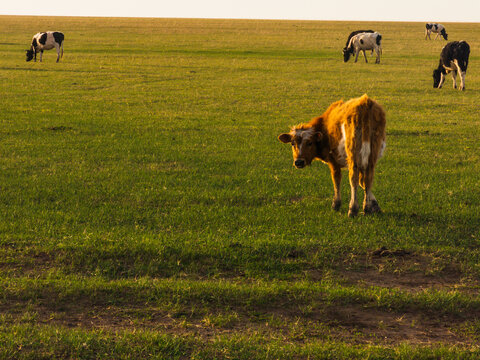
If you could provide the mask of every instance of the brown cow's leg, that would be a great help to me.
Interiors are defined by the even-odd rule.
[[[365,197],[363,206],[364,214],[367,214],[381,212],[381,210],[377,201],[371,190],[372,189],[374,174],[374,168],[369,166],[365,172],[361,176],[364,182]]]
[[[359,184],[364,191],[366,187],[365,182],[365,172],[361,170],[359,173]]]
[[[340,191],[341,179],[342,176],[340,167],[336,167],[333,165],[329,163],[332,179],[334,187],[334,198],[332,204],[332,208],[337,212],[340,208],[341,204],[341,195]]]
[[[357,190],[357,189],[359,182],[359,173],[358,168],[356,165],[352,164],[350,165],[349,166],[349,177],[351,189],[351,200],[350,200],[348,216],[351,217],[355,217],[358,213]]]

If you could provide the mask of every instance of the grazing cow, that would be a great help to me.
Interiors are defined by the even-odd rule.
[[[36,60],[37,53],[40,52],[40,63],[42,60],[43,50],[49,50],[55,48],[57,52],[57,58],[56,62],[59,62],[60,57],[64,58],[63,57],[63,50],[64,34],[60,32],[55,32],[49,31],[35,34],[33,37],[30,49],[26,51],[26,61]]]
[[[445,40],[448,40],[448,35],[445,30],[445,28],[442,24],[432,23],[427,23],[426,26],[425,35],[425,39],[427,39],[427,37],[431,40],[430,34],[433,33],[431,32],[436,33],[436,36],[434,40],[436,40],[440,33],[440,35],[442,35]]]
[[[304,123],[293,127],[289,133],[280,134],[278,138],[282,143],[292,143],[294,166],[299,169],[311,164],[313,160],[318,159],[329,165],[334,187],[334,197],[332,205],[333,210],[339,210],[341,205],[340,187],[342,174],[340,169],[348,167],[351,190],[351,197],[348,216],[352,217],[358,214],[357,189],[359,182],[365,193],[363,206],[364,214],[380,212],[380,208],[372,192],[372,186],[376,162],[383,154],[386,144],[386,136],[385,132],[386,120],[384,109],[377,103],[365,94],[361,97],[352,99],[346,102],[338,101],[330,105],[323,115],[314,118],[308,123]]]
[[[358,30],[350,33],[347,40],[344,49],[343,47],[344,60],[346,55],[348,46],[352,37],[358,34],[363,33],[372,33],[375,31],[371,30]],[[350,56],[349,54],[348,56]]]
[[[366,58],[365,50],[375,50],[377,55],[376,59],[376,63],[380,63],[381,43],[382,36],[377,31],[372,33],[362,33],[355,35],[351,38],[346,50],[344,50],[344,62],[347,62],[352,54],[355,52],[355,62],[357,62],[359,52],[363,51],[364,56],[367,63],[368,63],[367,56]]]
[[[457,72],[460,76],[460,89],[465,91],[465,77],[468,65],[470,51],[470,47],[468,43],[464,41],[455,41],[446,44],[441,52],[438,68],[434,70],[433,74],[434,82],[434,88],[441,88],[444,82],[446,75],[450,72],[452,72],[453,83],[453,87],[457,88],[456,80]]]

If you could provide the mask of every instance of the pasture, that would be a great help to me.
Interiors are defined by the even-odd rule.
[[[424,41],[424,23],[359,23],[292,21],[16,17],[0,16],[0,358],[66,358],[251,359],[478,358],[480,335],[480,158],[478,101],[480,94],[480,24],[445,23],[450,41],[465,39],[472,47],[464,92],[453,89],[450,74],[442,89],[433,89],[432,74],[445,41]],[[377,166],[373,190],[384,213],[347,218],[349,189],[346,171],[342,183],[343,204],[339,213],[330,209],[333,192],[328,167],[318,161],[304,170],[293,169],[290,147],[277,141],[278,134],[321,113],[335,100],[357,97],[365,93],[379,102],[387,112],[387,150]],[[383,34],[381,63],[359,61],[343,63],[342,49],[350,31],[369,27]],[[45,51],[42,63],[24,61],[33,33],[54,29],[65,33],[65,55],[57,65],[55,51]]]

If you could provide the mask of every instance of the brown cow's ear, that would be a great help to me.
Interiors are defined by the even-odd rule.
[[[290,143],[292,140],[291,135],[288,133],[283,133],[278,136],[279,141],[280,141],[284,143]]]

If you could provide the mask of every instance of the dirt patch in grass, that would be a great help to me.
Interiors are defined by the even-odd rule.
[[[52,255],[46,252],[41,252],[29,253],[23,250],[17,250],[13,249],[7,252],[0,253],[3,257],[0,261],[0,272],[7,273],[13,276],[23,276],[31,274],[36,275],[46,272],[53,267],[54,261]]]
[[[470,345],[474,343],[473,339],[467,337],[458,330],[463,327],[463,323],[466,319],[454,318],[447,316],[431,316],[434,314],[427,314],[406,312],[402,313],[383,311],[371,308],[361,308],[357,306],[349,306],[345,307],[338,307],[330,310],[331,326],[335,324],[346,332],[350,337],[353,342],[364,343],[379,343],[397,345],[401,343],[407,343],[417,345],[434,344],[439,343],[451,345]]]
[[[232,336],[253,334],[262,336],[268,339],[282,339],[286,341],[299,342],[330,340],[354,344],[398,345],[404,343],[415,345],[427,345],[438,344],[468,347],[475,344],[478,339],[462,330],[472,318],[480,318],[480,314],[469,314],[469,319],[461,316],[442,315],[418,312],[396,312],[358,305],[325,305],[303,312],[293,308],[251,309],[211,309],[204,314],[190,314],[186,311],[182,312],[169,312],[151,307],[134,305],[128,306],[90,306],[81,303],[65,305],[61,310],[53,310],[51,306],[15,303],[1,306],[0,311],[9,314],[11,323],[30,321],[36,324],[45,324],[70,328],[99,329],[112,332],[125,330],[132,331],[145,329],[178,336],[191,335],[209,341],[220,335]]]
[[[480,295],[480,282],[476,279],[464,276],[459,264],[447,262],[445,258],[438,258],[430,254],[417,254],[400,249],[389,250],[381,247],[367,254],[356,258],[338,271],[339,276],[348,284],[360,286],[377,286],[411,292],[420,292],[428,289],[449,291],[453,290],[473,295]]]

